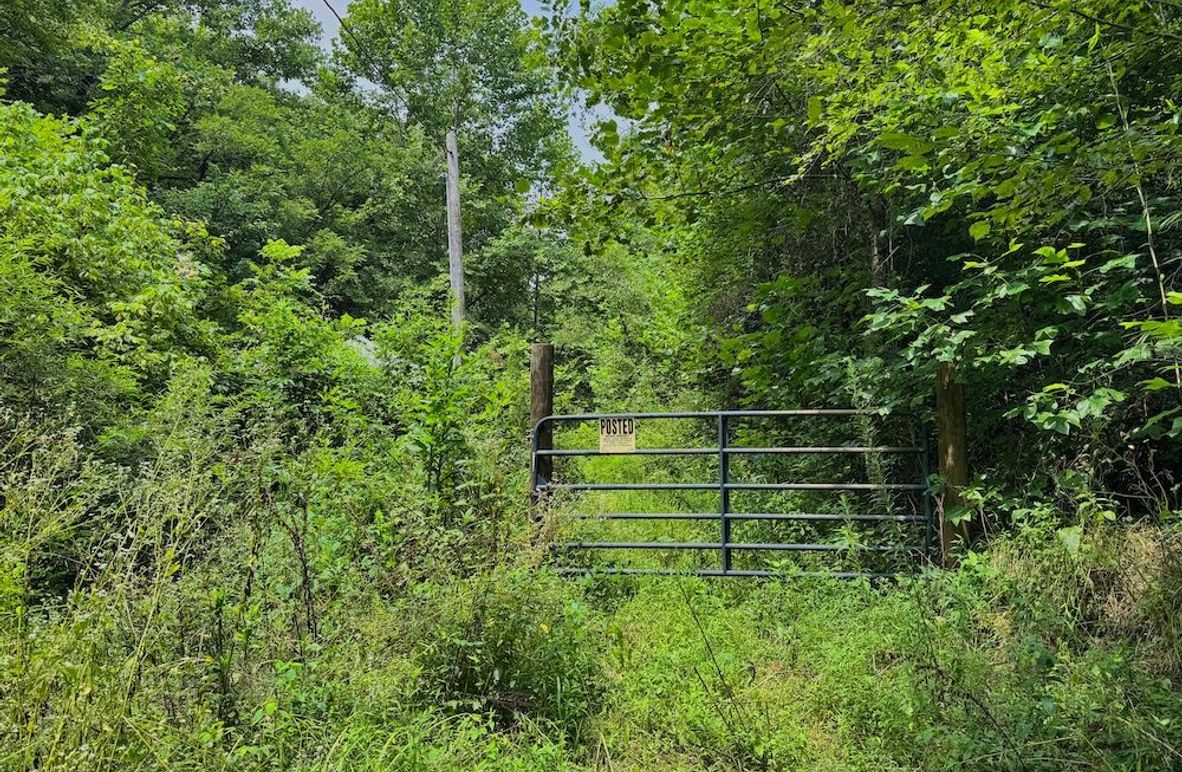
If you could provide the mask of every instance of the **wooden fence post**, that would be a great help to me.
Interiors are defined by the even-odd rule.
[[[960,512],[964,504],[963,492],[969,481],[967,457],[967,426],[963,386],[956,381],[956,367],[951,364],[942,364],[937,367],[936,402],[939,472],[944,482],[944,495],[940,512],[940,541],[943,564],[947,568],[956,567],[956,540],[967,545],[969,536],[968,521],[963,521],[956,525],[948,520],[948,514]]]
[[[554,381],[554,348],[552,344],[544,343],[535,343],[531,345],[530,360],[530,430],[532,434],[541,419],[553,413]],[[553,472],[553,459],[549,456],[539,456],[536,460],[536,474],[531,477],[531,494],[535,499],[537,495],[535,484],[538,480],[549,482]],[[551,450],[553,439],[553,425],[547,422],[538,432],[536,447],[543,450]]]

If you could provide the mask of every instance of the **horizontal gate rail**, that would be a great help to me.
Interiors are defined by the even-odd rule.
[[[714,448],[649,448],[630,451],[604,451],[597,449],[553,449],[549,450],[539,449],[536,453],[541,456],[562,457],[605,456],[631,455],[652,456],[689,456],[693,455],[712,456],[717,454],[718,450]]]
[[[891,577],[896,573],[867,571],[793,572],[734,568],[734,552],[801,552],[886,554],[895,553],[927,554],[932,550],[932,509],[928,489],[927,432],[919,431],[917,444],[850,444],[807,446],[730,446],[730,429],[744,419],[881,416],[879,411],[837,408],[768,411],[750,410],[699,412],[552,415],[541,418],[534,427],[531,458],[531,488],[536,495],[560,491],[717,491],[720,500],[718,512],[622,512],[572,515],[582,520],[657,521],[718,521],[721,531],[719,541],[575,541],[551,545],[557,550],[652,550],[719,551],[721,567],[689,570],[609,567],[576,568],[562,567],[556,570],[563,574],[678,575],[753,577],[797,576],[868,577]],[[736,482],[731,477],[730,460],[737,456],[910,454],[919,458],[918,482]],[[598,421],[606,419],[709,419],[717,422],[717,444],[713,447],[613,448],[539,448],[538,438],[549,431],[553,424]],[[559,482],[541,477],[542,458],[549,477],[552,459],[621,455],[718,458],[718,482],[641,482],[637,483]],[[731,534],[734,521],[925,523],[924,544],[850,544],[735,541]],[[873,492],[899,492],[921,495],[923,514],[781,512],[731,512],[731,493],[744,491]]]
[[[862,522],[924,522],[927,518],[922,515],[830,514],[825,513],[734,513],[727,515],[731,520],[754,521],[824,521],[841,522],[845,521]],[[577,513],[571,516],[578,519],[594,520],[715,520],[719,517],[718,513],[616,513],[582,514]]]
[[[722,486],[729,490],[785,490],[808,491],[925,491],[929,486],[921,484],[884,483],[880,484],[872,483],[728,483]]]
[[[820,409],[770,410],[693,411],[658,413],[603,413],[556,415],[548,416],[542,420],[550,421],[573,422],[606,419],[657,419],[722,418],[762,418],[828,416],[834,417],[875,416],[884,416],[880,411],[842,408],[830,409]]]
[[[893,578],[898,576],[898,572],[859,572],[855,571],[815,572],[806,571],[798,572],[740,569],[723,570],[717,569],[700,569],[688,571],[673,569],[627,568],[580,568],[558,567],[553,570],[560,575],[582,576],[593,575],[638,575],[674,577],[679,576],[720,577],[777,578],[793,577],[850,579],[859,578]]]
[[[835,483],[727,483],[723,484],[711,483],[548,483],[537,486],[539,491],[567,490],[572,491],[631,491],[654,490],[753,490],[839,491],[922,491],[927,489],[928,485],[914,484]]]
[[[888,446],[821,446],[813,447],[804,446],[800,447],[727,447],[722,451],[730,455],[786,454],[811,454],[870,453],[896,453],[901,454],[923,452],[920,448]]]
[[[727,543],[701,542],[568,542],[553,545],[559,549],[673,549],[677,550],[718,549],[726,548],[734,550],[780,551],[860,552],[913,552],[923,550],[923,545],[906,546],[894,545],[854,545],[775,543],[747,543],[731,542]]]
[[[732,447],[722,448],[721,452],[731,455],[815,454],[864,453],[922,453],[922,448],[886,446],[869,447],[865,446],[771,447]],[[563,457],[638,455],[675,456],[706,455],[714,455],[720,452],[719,448],[651,448],[628,451],[589,449],[540,449],[535,452],[540,456]]]
[[[718,490],[719,486],[715,483],[608,483],[604,484],[594,483],[550,483],[537,486],[541,492],[562,490],[573,491],[633,491],[656,490]]]

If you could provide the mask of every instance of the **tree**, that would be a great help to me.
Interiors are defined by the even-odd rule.
[[[351,4],[339,57],[348,70],[383,87],[381,98],[392,113],[444,147],[448,193],[447,231],[454,321],[458,329],[463,319],[464,297],[459,178],[460,140],[471,190],[494,196],[527,192],[532,185],[543,181],[568,152],[555,93],[553,73],[548,65],[540,36],[527,25],[525,15],[514,0],[393,0],[360,0]],[[488,238],[480,233],[475,241],[478,246]]]
[[[161,386],[179,361],[211,353],[216,340],[215,328],[198,313],[208,288],[204,260],[216,253],[216,245],[200,225],[171,219],[149,200],[125,169],[110,166],[97,141],[75,135],[68,120],[37,115],[27,104],[0,105],[0,201],[4,202],[0,224],[0,377],[0,398],[8,407],[51,415],[74,407],[91,428],[115,419],[143,386]]]
[[[841,393],[922,409],[938,361],[957,361],[971,388],[984,463],[1024,473],[1048,455],[1072,459],[1132,497],[1161,500],[1140,481],[1146,459],[1175,455],[1182,430],[1177,361],[1182,354],[1176,287],[1182,259],[1175,212],[1182,206],[1176,89],[1181,70],[1182,11],[1174,4],[1114,0],[884,3],[815,2],[792,7],[762,0],[742,6],[699,0],[656,2],[625,0],[559,23],[571,82],[627,120],[604,122],[598,140],[609,161],[593,180],[604,211],[686,228],[678,249],[692,272],[699,313],[711,329],[712,345],[703,349],[709,370],[753,402],[791,406]]]

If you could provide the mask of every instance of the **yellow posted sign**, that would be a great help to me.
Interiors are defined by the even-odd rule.
[[[599,446],[600,452],[623,453],[632,453],[636,451],[636,441],[635,437],[636,427],[635,419],[629,418],[600,418]]]

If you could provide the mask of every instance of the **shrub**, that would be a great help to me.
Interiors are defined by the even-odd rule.
[[[570,586],[550,575],[516,568],[504,568],[474,577],[452,587],[422,586],[414,602],[429,616],[429,639],[419,647],[416,656],[422,668],[421,699],[452,712],[490,714],[500,727],[518,725],[525,719],[548,723],[577,738],[584,722],[598,706],[602,691],[598,649],[588,624],[588,610]]]

